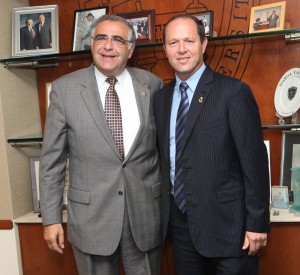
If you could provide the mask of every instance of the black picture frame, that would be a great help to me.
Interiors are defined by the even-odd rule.
[[[193,16],[194,16],[200,20],[201,20],[204,25],[205,29],[205,35],[208,37],[213,37],[213,30],[214,12],[211,10],[209,10],[207,11],[193,14]]]
[[[292,193],[291,178],[291,168],[293,167],[300,166],[300,163],[297,162],[299,161],[300,162],[300,157],[296,157],[300,155],[300,132],[298,131],[283,131],[282,134],[282,143],[281,158],[280,181],[280,185],[283,186],[287,186],[289,191],[290,202],[291,201],[293,201]]]
[[[108,13],[108,6],[102,6],[102,7],[87,9],[75,10],[74,13],[73,29],[72,44],[72,51],[78,51],[91,50],[88,46],[89,43],[86,44],[85,41],[88,41],[90,38],[90,31],[93,23],[100,17]],[[89,15],[93,15],[90,18]],[[88,20],[92,19],[92,21]]]

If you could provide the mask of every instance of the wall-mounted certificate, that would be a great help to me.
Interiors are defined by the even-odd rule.
[[[275,208],[288,208],[289,206],[289,202],[288,187],[286,186],[272,186],[272,192],[271,190],[272,200],[272,206]]]

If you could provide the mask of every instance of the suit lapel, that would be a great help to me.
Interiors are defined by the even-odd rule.
[[[98,130],[99,130],[103,137],[116,154],[120,157],[118,149],[116,146],[110,131],[107,125],[104,111],[102,107],[100,96],[94,72],[94,67],[92,64],[88,69],[87,75],[81,85],[81,90],[80,92],[83,100],[88,109],[91,116],[97,126]]]
[[[193,129],[196,122],[202,111],[206,101],[211,91],[211,87],[209,85],[210,82],[213,81],[213,74],[212,70],[208,67],[207,66],[198,83],[189,109],[187,121],[184,132],[183,147],[184,147]]]

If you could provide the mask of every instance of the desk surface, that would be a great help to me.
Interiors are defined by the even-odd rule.
[[[270,219],[271,223],[274,222],[300,222],[300,212],[299,214],[289,213],[289,209],[280,208],[276,208],[270,207]],[[38,213],[31,212],[27,214],[18,218],[14,219],[13,222],[17,224],[20,223],[42,223],[42,219],[39,215],[39,213]],[[67,223],[67,212],[65,209],[63,212],[63,223]]]
[[[30,212],[25,215],[20,217],[13,220],[13,222],[17,224],[24,223],[42,223],[42,219],[39,213]],[[67,221],[67,211],[65,210],[63,210],[63,223],[66,223]]]

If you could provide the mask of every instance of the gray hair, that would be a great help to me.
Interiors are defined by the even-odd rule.
[[[92,27],[91,33],[92,37],[94,35],[96,26],[101,23],[105,21],[109,21],[120,22],[127,26],[129,30],[127,40],[129,41],[128,46],[129,49],[133,47],[131,46],[134,46],[136,42],[136,35],[132,25],[130,25],[132,24],[122,17],[112,14],[107,14],[98,18],[96,22],[94,23]]]

